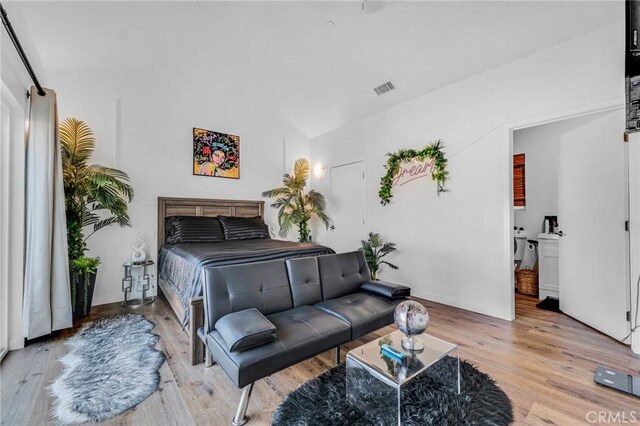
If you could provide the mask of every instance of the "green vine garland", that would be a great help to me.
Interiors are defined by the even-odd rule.
[[[438,195],[446,190],[444,186],[448,176],[446,169],[447,160],[443,151],[444,145],[441,140],[433,142],[421,150],[417,151],[413,149],[402,149],[394,153],[387,153],[388,158],[385,166],[386,174],[381,179],[381,184],[379,192],[380,201],[382,205],[388,204],[392,197],[392,191],[393,179],[400,171],[400,164],[409,161],[416,160],[421,162],[428,158],[434,161],[431,171],[432,180],[436,182]]]

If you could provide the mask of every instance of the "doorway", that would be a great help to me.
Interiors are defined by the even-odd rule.
[[[331,214],[332,224],[328,233],[329,245],[335,249],[338,253],[356,250],[360,247],[360,241],[366,238],[366,227],[365,212],[366,206],[365,161],[359,161],[335,166],[330,168],[330,192],[328,201]]]
[[[618,340],[624,339],[630,329],[625,314],[630,308],[629,253],[629,234],[624,227],[629,218],[628,191],[628,147],[622,139],[624,128],[624,108],[609,110],[514,130],[513,135],[513,221],[514,253],[512,257],[515,271],[514,281],[520,292],[528,292],[519,277],[535,275],[521,269],[529,268],[537,274],[538,289],[537,296],[544,307],[558,310]],[[524,182],[518,182],[521,174]],[[524,170],[517,169],[522,164]]]

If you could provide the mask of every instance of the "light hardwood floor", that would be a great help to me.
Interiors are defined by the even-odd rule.
[[[513,401],[516,424],[549,424],[574,425],[587,423],[586,414],[591,411],[609,411],[629,414],[634,411],[640,419],[640,399],[630,397],[596,385],[592,380],[597,365],[606,365],[637,375],[640,369],[640,358],[632,353],[629,348],[561,314],[540,310],[535,307],[535,299],[517,296],[516,321],[509,322],[426,301],[431,317],[429,332],[436,336],[460,344],[460,356],[492,376]],[[160,299],[153,304],[137,310],[157,325],[153,331],[161,336],[158,346],[168,357],[161,369],[161,382],[159,390],[132,410],[105,423],[116,425],[229,425],[240,394],[217,364],[210,368],[189,365],[187,336],[181,330],[166,303]],[[51,401],[46,388],[61,370],[56,359],[65,353],[64,335],[8,354],[0,367],[1,393],[1,425],[39,425],[52,423],[50,416]],[[323,372],[333,364],[333,352],[330,351],[259,381],[255,386],[248,410],[251,425],[270,424],[272,413],[284,397],[301,384]],[[132,310],[114,304],[93,308],[92,317]],[[343,347],[343,359],[346,350],[392,330],[388,327]]]

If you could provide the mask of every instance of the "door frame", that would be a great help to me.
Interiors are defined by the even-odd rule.
[[[519,130],[590,115],[625,108],[625,99],[616,97],[611,99],[563,111],[556,112],[535,118],[524,119],[504,126],[507,134],[506,142],[508,147],[505,151],[508,155],[507,161],[508,167],[504,175],[505,185],[508,190],[504,197],[503,203],[504,235],[504,243],[505,251],[502,258],[507,260],[504,266],[504,273],[509,287],[505,293],[508,297],[508,304],[511,320],[515,319],[515,279],[513,271],[514,257],[514,245],[512,231],[514,224],[513,195],[513,152],[514,132]],[[629,176],[627,171],[626,175],[625,202],[627,213],[629,209]],[[631,309],[631,280],[627,281],[627,309]],[[629,276],[631,258],[626,256],[626,275]],[[627,237],[626,252],[630,254],[630,237],[628,232]]]
[[[10,280],[9,273],[9,223],[10,187],[10,166],[11,162],[10,149],[11,132],[12,128],[11,123],[11,111],[9,105],[5,104],[4,100],[0,100],[0,130],[2,133],[0,136],[0,141],[2,145],[0,149],[0,264],[0,362],[8,352],[9,348],[9,284]]]
[[[331,197],[332,195],[331,191],[332,189],[333,179],[331,171],[336,168],[348,166],[360,163],[362,163],[363,172],[364,174],[363,179],[363,183],[365,190],[363,195],[364,197],[363,215],[365,232],[366,232],[366,228],[369,221],[368,218],[368,211],[367,206],[368,206],[367,181],[367,164],[365,159],[360,159],[339,164],[331,165],[327,165],[328,179],[328,196]]]
[[[10,138],[12,142],[7,148],[8,155],[2,157],[0,161],[8,161],[9,167],[3,171],[9,173],[8,189],[7,193],[1,192],[3,213],[8,214],[2,219],[9,222],[6,238],[1,243],[8,243],[11,249],[8,253],[7,268],[0,267],[0,279],[6,280],[7,286],[0,285],[0,297],[9,305],[0,321],[8,333],[8,351],[24,348],[24,339],[22,335],[22,314],[24,266],[24,225],[25,203],[24,199],[25,149],[26,143],[25,134],[28,116],[28,108],[26,101],[20,102],[4,82],[0,81],[0,97],[2,102],[9,111],[10,125]],[[9,201],[5,203],[7,196]]]

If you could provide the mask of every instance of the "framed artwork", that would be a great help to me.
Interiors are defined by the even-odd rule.
[[[240,142],[238,136],[216,132],[197,128],[193,128],[193,174],[196,175],[238,179],[240,174]]]

